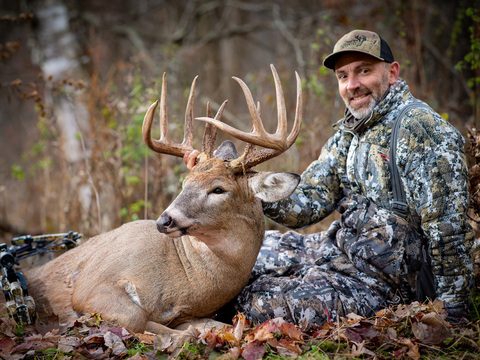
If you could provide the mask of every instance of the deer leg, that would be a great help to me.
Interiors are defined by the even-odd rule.
[[[159,323],[151,321],[147,322],[146,331],[152,332],[159,335],[156,340],[160,342],[159,347],[162,351],[166,351],[170,353],[183,346],[188,341],[192,339],[196,339],[200,333],[204,333],[214,328],[220,329],[228,325],[208,318],[203,318],[186,322],[179,325],[174,329],[168,327]]]
[[[133,332],[144,332],[148,319],[150,315],[142,306],[135,291],[125,285],[128,283],[124,281],[118,283],[113,286],[109,285],[97,284],[93,292],[86,293],[84,292],[75,292],[72,301],[74,310],[81,313],[97,313],[101,315],[104,320],[115,322]]]
[[[180,330],[185,330],[189,328],[190,327],[192,327],[196,329],[201,333],[209,331],[214,328],[218,330],[223,328],[224,327],[230,325],[225,323],[214,320],[210,318],[200,318],[183,323],[174,328]]]

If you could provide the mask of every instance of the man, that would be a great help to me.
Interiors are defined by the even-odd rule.
[[[282,201],[264,204],[264,213],[273,220],[292,229],[303,228],[320,221],[337,209],[342,215],[340,221],[335,221],[327,231],[317,234],[302,235],[292,231],[282,234],[276,231],[268,231],[252,275],[252,281],[237,298],[237,309],[258,322],[279,316],[298,324],[305,322],[321,324],[352,312],[366,317],[389,305],[436,297],[444,302],[451,322],[456,322],[469,314],[469,288],[473,271],[470,251],[474,233],[465,218],[469,205],[468,172],[464,151],[464,139],[458,131],[424,103],[414,98],[404,80],[399,77],[400,65],[395,61],[389,45],[377,33],[355,29],[341,38],[324,61],[324,66],[334,71],[338,81],[339,92],[346,105],[345,117],[336,124],[336,133],[327,141],[319,156],[302,175],[302,180],[294,194]],[[398,135],[392,140],[392,129],[398,116]],[[393,184],[397,184],[402,197],[394,196]],[[415,103],[413,107],[401,114],[403,107]],[[391,145],[397,150],[389,155]],[[398,178],[391,174],[398,170]]]

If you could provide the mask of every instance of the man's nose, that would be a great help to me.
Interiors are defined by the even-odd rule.
[[[348,77],[347,86],[347,90],[353,90],[359,87],[360,82],[359,81],[357,76],[353,75]]]

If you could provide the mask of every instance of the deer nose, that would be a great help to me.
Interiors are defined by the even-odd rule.
[[[166,232],[167,227],[171,225],[173,221],[173,220],[168,214],[164,213],[159,217],[159,218],[157,221],[157,228],[159,232],[164,233]]]

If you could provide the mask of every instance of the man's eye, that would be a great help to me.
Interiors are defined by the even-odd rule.
[[[221,194],[225,192],[222,188],[218,187],[214,189],[213,188],[212,193],[217,194]]]

